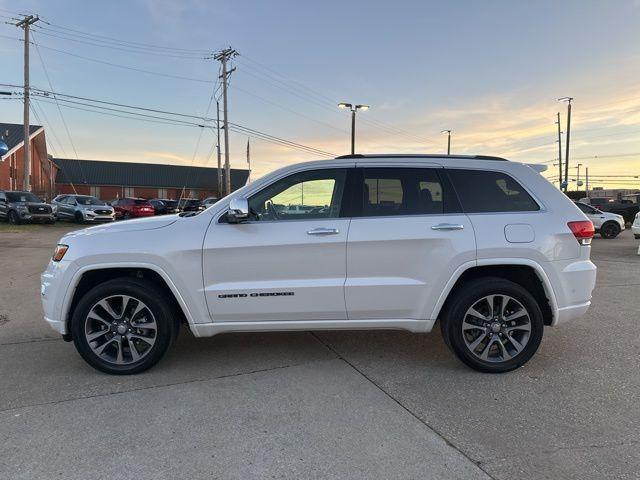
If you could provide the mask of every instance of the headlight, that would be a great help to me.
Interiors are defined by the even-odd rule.
[[[59,262],[65,255],[69,247],[68,245],[61,244],[57,244],[55,248],[54,253],[51,259],[55,262]]]

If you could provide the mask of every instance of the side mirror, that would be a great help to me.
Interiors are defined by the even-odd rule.
[[[248,219],[249,215],[249,211],[248,200],[245,198],[235,198],[231,200],[229,205],[229,209],[227,213],[227,218],[230,223],[240,223]]]

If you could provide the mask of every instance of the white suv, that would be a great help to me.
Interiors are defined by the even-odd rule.
[[[160,360],[184,323],[198,338],[231,331],[265,331],[341,329],[399,329],[428,333],[438,321],[447,346],[468,366],[486,372],[505,372],[527,363],[540,345],[544,325],[555,325],[581,316],[588,310],[597,269],[589,259],[593,225],[577,207],[530,166],[494,157],[466,156],[357,155],[284,167],[244,187],[200,213],[147,218],[79,230],[62,237],[42,278],[41,292],[46,322],[74,344],[84,359],[98,370],[118,374],[140,373]],[[289,206],[303,206],[289,215]]]

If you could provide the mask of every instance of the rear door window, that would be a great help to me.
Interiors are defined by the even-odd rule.
[[[444,210],[443,188],[438,174],[435,169],[429,168],[364,168],[362,190],[362,216],[380,216],[442,214]]]
[[[516,212],[539,211],[540,207],[524,188],[523,186],[510,176],[503,172],[457,169],[449,169],[448,173],[462,205],[463,210],[467,213]]]

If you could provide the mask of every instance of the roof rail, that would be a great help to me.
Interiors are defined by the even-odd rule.
[[[457,155],[435,154],[356,154],[350,155],[342,155],[334,158],[339,159],[368,158],[440,158],[455,159],[478,160],[507,161],[505,158],[495,156],[479,155]]]

